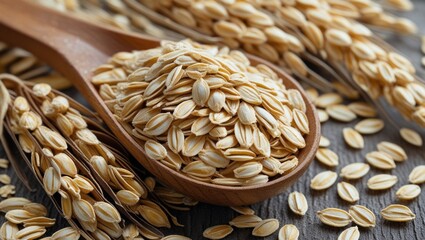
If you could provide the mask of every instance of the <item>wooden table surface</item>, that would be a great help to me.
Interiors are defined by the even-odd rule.
[[[397,168],[390,172],[399,178],[398,183],[388,191],[371,191],[366,188],[367,179],[373,175],[387,172],[372,169],[364,178],[357,181],[351,181],[358,189],[360,193],[360,199],[358,203],[371,209],[377,215],[377,227],[369,229],[361,228],[361,239],[384,239],[388,240],[397,239],[401,240],[406,239],[425,239],[425,193],[415,200],[401,203],[410,207],[416,215],[416,220],[406,223],[393,223],[383,220],[379,214],[380,210],[390,204],[399,202],[395,197],[396,190],[403,185],[408,183],[408,175],[415,166],[425,164],[425,148],[414,147],[402,141],[397,130],[387,122],[385,129],[379,134],[365,137],[365,148],[360,151],[351,149],[344,143],[341,132],[343,127],[352,126],[357,122],[346,124],[330,121],[322,125],[323,135],[330,139],[332,143],[330,148],[339,154],[341,164],[333,170],[339,172],[343,166],[355,162],[363,162],[365,154],[376,149],[376,144],[384,140],[400,144],[407,152],[409,158],[406,162],[397,164]],[[316,174],[329,168],[325,167],[317,162],[313,162],[306,174],[293,186],[284,193],[266,201],[251,206],[261,218],[278,218],[282,224],[295,224],[300,231],[300,239],[337,239],[339,234],[344,228],[334,228],[321,224],[314,212],[325,208],[332,207],[348,209],[350,205],[339,198],[336,192],[336,184],[326,191],[314,191],[309,188],[310,181]],[[184,224],[184,228],[174,227],[166,232],[186,235],[194,239],[202,239],[202,231],[208,227],[218,224],[224,224],[238,215],[229,208],[214,206],[201,203],[189,212],[177,213],[180,222]],[[23,196],[46,205],[51,211],[49,216],[58,219],[56,225],[48,231],[50,232],[67,225],[66,221],[61,218],[41,188],[31,175],[36,192],[29,192],[16,177],[13,170],[9,168],[0,172],[9,174],[12,178],[12,184],[16,185],[16,196]],[[425,78],[425,71],[420,65],[421,56],[419,45],[419,39],[410,37],[389,36],[388,41],[405,55],[409,57],[416,65],[419,76]],[[309,205],[309,209],[306,215],[302,217],[295,215],[289,210],[287,202],[288,194],[293,191],[299,191],[305,193]],[[421,33],[425,33],[425,1],[421,0],[414,1],[416,7],[414,11],[404,14],[418,24]],[[250,235],[252,229],[236,229],[227,239],[262,239],[255,238]],[[391,117],[403,126],[415,127],[404,121],[396,112]],[[80,101],[84,101],[74,89],[67,92]],[[276,239],[278,234],[275,234],[265,239]],[[0,148],[0,157],[5,157],[4,151]],[[0,215],[0,224],[5,220]],[[425,137],[423,129],[420,134]],[[421,190],[425,191],[423,185]]]

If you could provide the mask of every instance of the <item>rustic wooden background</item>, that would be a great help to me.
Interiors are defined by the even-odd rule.
[[[357,203],[367,206],[377,215],[377,227],[369,229],[361,228],[361,239],[385,239],[389,240],[396,239],[425,239],[425,193],[422,193],[418,199],[403,203],[410,207],[417,216],[414,221],[406,223],[391,223],[383,220],[379,214],[380,210],[389,204],[399,202],[395,197],[396,190],[401,186],[408,183],[408,175],[415,166],[425,164],[425,149],[412,146],[402,141],[397,130],[387,122],[385,129],[379,134],[365,137],[365,147],[362,151],[352,150],[344,143],[341,131],[343,127],[353,126],[355,122],[348,125],[336,122],[330,121],[322,125],[323,135],[330,139],[332,143],[330,149],[336,151],[340,157],[340,165],[333,170],[339,172],[342,167],[350,163],[364,161],[365,154],[376,149],[376,144],[384,140],[398,143],[407,151],[409,159],[405,162],[400,164],[391,173],[399,176],[399,182],[391,190],[383,191],[371,191],[366,188],[366,182],[368,178],[383,171],[372,169],[364,178],[357,181],[351,181],[359,190],[361,200]],[[295,224],[300,231],[300,239],[336,239],[343,229],[334,228],[323,225],[315,215],[316,211],[329,207],[348,209],[350,205],[338,198],[336,191],[336,184],[326,191],[314,191],[309,188],[310,179],[316,174],[329,168],[314,161],[306,174],[293,186],[284,193],[266,201],[252,206],[261,218],[278,218],[282,224]],[[208,227],[218,224],[224,224],[238,215],[229,208],[200,204],[188,212],[176,213],[184,228],[173,227],[165,232],[182,234],[195,239],[202,239],[202,231]],[[37,190],[33,192],[28,191],[17,178],[13,170],[9,168],[0,172],[10,174],[13,183],[16,187],[16,196],[23,196],[46,205],[51,211],[49,216],[58,219],[56,224],[49,232],[53,231],[67,225],[66,221],[61,218],[41,188],[32,176],[29,176]],[[394,36],[390,35],[386,39],[416,64],[419,76],[425,78],[425,70],[420,65],[421,56],[419,38]],[[306,195],[309,206],[307,214],[303,217],[297,216],[289,210],[287,202],[288,194],[293,191],[300,191]],[[418,24],[421,33],[425,33],[425,0],[420,0],[414,1],[416,7],[414,11],[404,14]],[[261,239],[250,236],[251,229],[237,229],[227,239]],[[391,115],[400,125],[414,127],[405,122],[400,116],[395,113]],[[80,101],[85,102],[74,89],[67,92]],[[0,158],[5,156],[3,149],[0,146]],[[278,234],[275,234],[265,239],[276,239]],[[0,215],[0,224],[5,220]],[[423,129],[420,134],[425,137]]]

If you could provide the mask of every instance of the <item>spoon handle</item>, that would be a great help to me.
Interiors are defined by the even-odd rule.
[[[0,0],[0,41],[3,41],[11,45],[21,47],[31,52],[36,56],[47,63],[59,72],[73,81],[74,84],[79,88],[79,84],[87,85],[91,75],[91,71],[96,67],[106,62],[109,57],[115,53],[121,51],[130,51],[136,49],[145,49],[159,46],[159,41],[151,37],[139,34],[126,33],[121,31],[88,22],[67,14],[32,3],[22,0]]]
[[[88,79],[91,69],[103,62],[108,58],[105,54],[85,40],[86,34],[81,35],[82,29],[74,29],[78,26],[82,26],[81,22],[50,9],[33,4],[20,0],[15,1],[5,0],[0,0],[0,40],[12,45],[21,47],[31,52],[39,58],[44,61],[76,83],[80,84],[84,79]]]

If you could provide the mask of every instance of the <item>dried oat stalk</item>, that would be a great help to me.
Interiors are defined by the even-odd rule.
[[[125,31],[131,31],[144,33],[164,39],[183,38],[176,33],[166,29],[162,29],[151,23],[151,21],[142,15],[138,14],[120,1],[88,1],[72,0],[66,1],[44,0],[32,0],[34,2],[59,11],[64,11],[89,21],[109,25]],[[72,84],[69,80],[59,74],[27,51],[9,46],[4,43],[0,42],[0,72],[12,74],[22,79],[30,81],[34,83],[47,83],[56,89],[64,89],[69,88]]]
[[[118,0],[94,0],[96,1],[78,0],[59,1],[51,0],[31,0],[34,2],[59,11],[67,12],[88,21],[109,25],[125,31],[132,31],[145,33],[156,37],[163,38],[169,33],[169,31],[162,29],[155,25],[146,17],[135,13],[132,9],[128,8],[122,1]]]
[[[218,43],[234,49],[240,48],[250,53],[254,54],[279,65],[289,70],[301,78],[312,77],[311,80],[314,81],[314,77],[322,78],[320,76],[312,74],[312,72],[298,55],[305,51],[305,47],[296,34],[290,32],[278,26],[274,19],[260,9],[256,7],[254,1],[234,2],[212,1],[197,1],[193,3],[190,1],[171,1],[167,3],[159,1],[152,1],[144,0],[140,1],[130,0],[124,0],[123,2],[140,13],[149,17],[157,23],[165,26],[181,33],[188,37],[204,43]],[[199,37],[200,32],[205,37]]]
[[[352,83],[366,93],[374,100],[382,96],[392,105],[396,108],[407,118],[416,122],[421,126],[425,126],[424,102],[425,98],[425,85],[416,79],[414,66],[404,57],[385,46],[389,44],[380,44],[381,41],[361,22],[391,28],[397,32],[416,33],[416,27],[408,20],[391,16],[385,13],[375,4],[371,2],[365,2],[365,4],[357,4],[353,1],[324,1],[305,8],[300,4],[289,6],[283,3],[271,8],[265,4],[260,6],[268,11],[287,25],[304,36],[306,47],[308,51],[320,57],[336,69],[342,67],[341,72],[346,71],[351,79],[348,83]]]
[[[83,237],[87,238],[96,232],[102,231],[101,228],[108,229],[113,229],[118,233],[122,232],[122,221],[121,216],[116,209],[104,198],[100,186],[90,179],[94,179],[87,168],[78,161],[73,154],[69,151],[67,142],[58,132],[44,124],[41,117],[31,106],[25,97],[15,95],[6,118],[6,128],[13,139],[21,144],[22,151],[31,156],[30,159],[25,155],[36,176],[42,183],[45,190],[48,195],[55,199],[56,204],[61,205],[61,209],[64,217],[68,219],[71,226],[81,228],[81,232]],[[95,207],[98,204],[105,204],[111,212],[108,212],[113,221],[108,221],[104,215],[96,214]]]
[[[8,46],[4,43],[0,42],[0,73],[8,73],[13,74],[17,76],[21,79],[29,81],[36,83],[43,82],[51,84],[55,89],[65,89],[71,87],[71,82],[60,75],[44,63],[39,60],[30,53],[26,51],[21,49]]]
[[[152,227],[170,227],[169,217],[178,226],[176,218],[169,213],[165,205],[180,205],[192,205],[196,203],[183,196],[186,201],[178,202],[170,202],[168,198],[163,200],[155,194],[157,188],[163,194],[172,191],[162,187],[156,187],[155,180],[149,177],[143,180],[138,176],[147,176],[133,170],[128,160],[125,156],[125,150],[102,126],[100,121],[86,109],[62,94],[53,90],[46,84],[37,84],[31,87],[26,85],[18,79],[9,75],[1,75],[1,79],[8,87],[12,101],[5,119],[5,125],[10,138],[20,147],[19,149],[47,193],[52,199],[58,209],[74,228],[78,229],[83,237],[106,236],[115,239],[120,237],[125,227],[124,218],[134,223],[142,236],[162,236],[161,232]],[[113,205],[107,199],[112,199]]]
[[[328,73],[346,87],[354,86],[359,90],[366,92],[372,101],[382,96],[407,118],[425,127],[425,86],[417,80],[413,66],[406,58],[376,42],[377,38],[365,24],[408,34],[416,33],[416,26],[409,20],[391,15],[383,10],[381,5],[368,0],[361,3],[354,1],[307,1],[286,3],[281,1],[247,1],[243,2],[199,1],[193,4],[189,1],[144,1],[124,0],[126,4],[144,14],[149,8],[185,27],[195,29],[207,36],[220,37],[222,43],[232,48],[239,48],[273,62],[288,70],[301,79],[307,79],[317,87],[339,90],[337,86],[328,85],[303,62],[305,61],[316,66]],[[389,1],[385,5],[398,6],[399,9],[408,9],[409,3],[405,1]],[[173,30],[180,31],[176,26]],[[194,35],[185,34],[190,37]]]
[[[299,150],[306,146],[305,135],[309,133],[309,123],[305,114],[306,106],[300,92],[294,89],[287,89],[273,71],[264,65],[252,66],[246,56],[239,51],[197,44],[190,41],[173,42],[163,41],[161,47],[144,51],[124,52],[115,54],[108,63],[96,69],[92,82],[99,87],[99,91],[106,104],[128,131],[144,146],[147,156],[154,161],[158,161],[197,180],[216,184],[237,186],[259,184],[267,182],[269,178],[285,174],[295,168],[299,162],[296,156]]]

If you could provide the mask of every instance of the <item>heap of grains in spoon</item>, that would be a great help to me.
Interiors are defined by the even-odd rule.
[[[108,63],[97,68],[92,81],[99,89],[100,94],[109,108],[132,135],[140,140],[148,157],[198,180],[217,184],[237,186],[258,184],[267,182],[271,176],[286,174],[298,165],[297,152],[306,146],[305,135],[309,133],[309,123],[305,113],[306,107],[303,97],[298,90],[286,89],[278,75],[265,65],[252,66],[246,56],[239,51],[197,44],[189,41],[173,42],[163,41],[160,47],[144,51],[124,52],[115,54]]]

